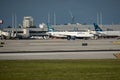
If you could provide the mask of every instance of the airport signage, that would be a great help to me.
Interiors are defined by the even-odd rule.
[[[3,20],[0,20],[0,24],[3,24]]]

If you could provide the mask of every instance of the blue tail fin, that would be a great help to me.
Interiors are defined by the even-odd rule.
[[[96,23],[92,23],[94,24],[95,31],[99,32],[97,31],[103,31]]]

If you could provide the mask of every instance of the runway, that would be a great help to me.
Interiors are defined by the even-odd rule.
[[[25,59],[111,59],[115,58],[113,54],[118,53],[120,53],[120,45],[113,44],[112,42],[116,40],[113,39],[109,39],[105,40],[77,40],[73,41],[61,40],[9,40],[5,41],[5,43],[4,47],[1,47],[0,50],[0,59],[3,60],[8,60]],[[82,43],[86,43],[89,45],[85,46],[82,46]]]

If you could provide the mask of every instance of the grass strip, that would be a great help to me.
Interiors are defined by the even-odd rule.
[[[0,80],[120,80],[120,59],[82,59],[80,60],[0,60]]]

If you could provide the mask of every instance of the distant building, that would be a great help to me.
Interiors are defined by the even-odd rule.
[[[29,27],[34,25],[34,21],[32,17],[30,16],[25,16],[23,20],[23,27],[25,28],[29,28]]]
[[[27,27],[31,26],[33,25],[26,26],[24,24],[24,27],[19,28],[21,27],[14,29],[16,28],[3,28],[3,30],[2,31],[10,33],[10,35],[11,35],[15,36],[11,33],[16,33],[18,37],[19,36],[22,36],[24,38],[28,38],[34,36],[32,37],[37,36],[47,36],[49,35],[45,33],[48,32],[48,28],[46,24],[43,23],[38,26],[40,27],[34,28],[24,28]],[[80,25],[76,24],[73,24],[69,25],[51,25],[54,30],[59,32],[62,31],[62,32],[69,31],[83,31],[90,30],[94,31],[94,26],[92,25],[86,25],[78,24]],[[120,31],[120,25],[102,25],[102,29],[106,31]],[[4,33],[5,34],[7,35],[7,33]],[[3,32],[1,33],[3,34]]]

